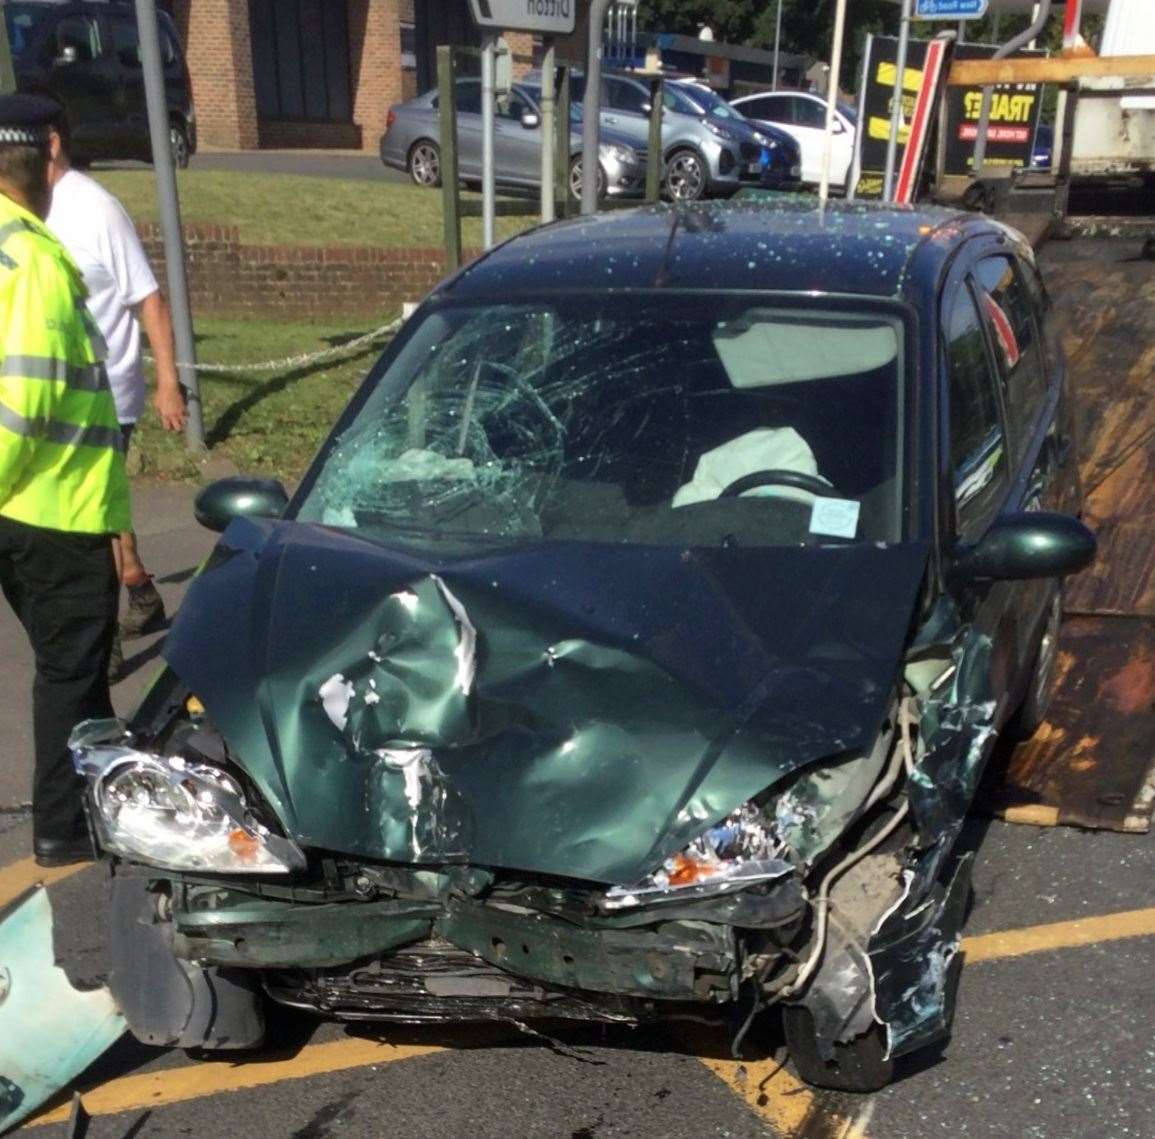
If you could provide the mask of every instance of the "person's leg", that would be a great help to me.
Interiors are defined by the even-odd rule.
[[[66,741],[75,725],[86,719],[112,716],[107,675],[110,653],[116,622],[118,587],[110,538],[70,534],[28,527],[16,568],[23,594],[24,620],[36,658],[33,705],[36,763],[33,794],[34,837],[63,842],[83,832],[81,784],[73,769]]]

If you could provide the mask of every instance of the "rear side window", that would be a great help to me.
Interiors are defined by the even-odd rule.
[[[969,288],[959,287],[945,316],[949,383],[949,411],[950,455],[957,515],[957,536],[966,541],[978,540],[996,515],[1006,487],[1008,464],[999,404],[998,381],[992,369],[982,322]]]
[[[1046,396],[1046,375],[1033,302],[1015,260],[1001,255],[982,259],[975,271],[1006,396],[1007,410],[1013,435],[1017,441],[1028,439],[1037,422]]]

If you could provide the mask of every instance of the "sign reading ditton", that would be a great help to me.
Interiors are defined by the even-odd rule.
[[[565,35],[573,34],[575,27],[577,0],[470,0],[471,11],[475,22],[480,28],[503,29]]]
[[[915,10],[913,15],[915,19],[932,20],[938,19],[955,21],[959,20],[978,19],[984,16],[988,10],[989,0],[915,0]]]

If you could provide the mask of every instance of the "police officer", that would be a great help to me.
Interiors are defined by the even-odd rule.
[[[118,585],[111,536],[130,528],[129,499],[116,411],[101,358],[103,344],[87,313],[82,276],[60,244],[41,223],[50,206],[49,125],[60,109],[52,99],[19,94],[0,96],[0,587],[25,629],[35,655],[33,702],[36,761],[33,792],[34,856],[41,866],[62,865],[92,856],[85,830],[79,781],[72,768],[66,741],[75,723],[112,714],[106,673],[117,615]]]

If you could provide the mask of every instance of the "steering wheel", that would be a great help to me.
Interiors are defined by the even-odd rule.
[[[781,485],[804,491],[819,497],[839,497],[839,493],[830,482],[821,476],[787,469],[768,469],[752,472],[733,481],[721,491],[719,498],[736,497],[754,488],[770,485]]]

